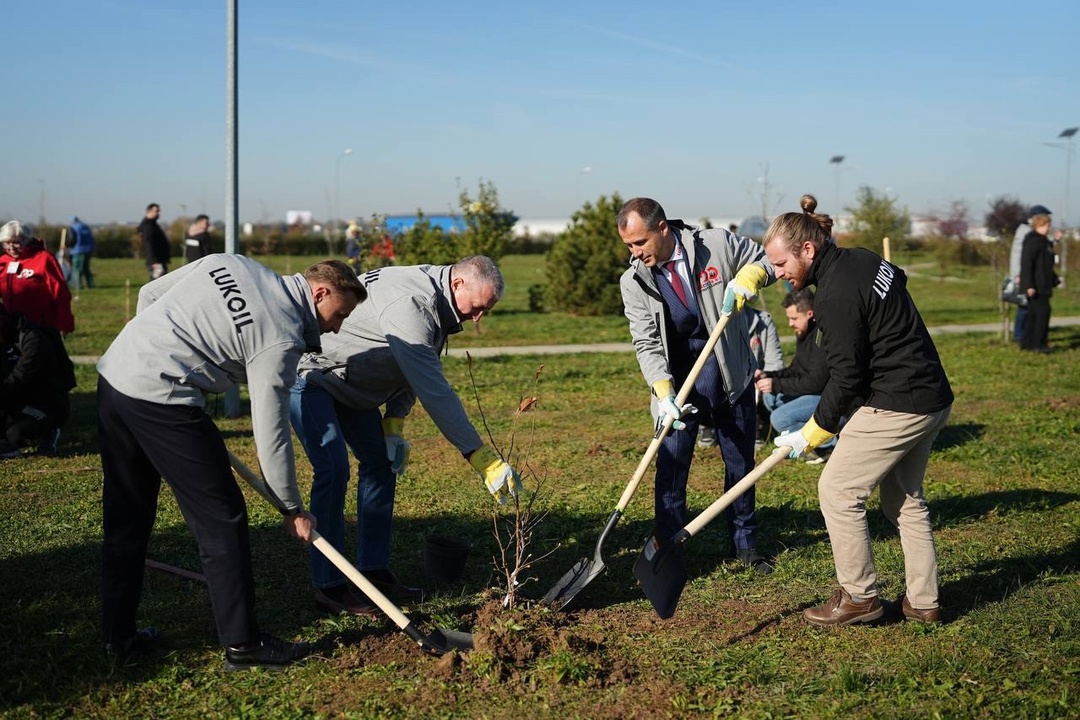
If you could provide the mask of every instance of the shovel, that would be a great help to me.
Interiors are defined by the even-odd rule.
[[[660,617],[666,619],[672,617],[687,579],[683,545],[686,541],[719,515],[752,486],[766,473],[787,457],[792,448],[781,445],[766,460],[732,487],[662,546],[654,536],[648,539],[634,567],[634,574]]]
[[[658,427],[652,440],[598,540],[592,558],[583,557],[542,597],[542,602],[557,610],[563,608],[590,582],[602,573],[605,567],[600,550],[607,537],[622,517],[642,478],[655,457],[662,442],[669,432],[675,420],[669,415],[664,423]],[[701,370],[711,354],[730,318],[729,314],[723,315],[711,333],[676,397],[675,404],[681,408],[690,394]]]
[[[313,530],[311,534],[313,545],[322,553],[391,619],[397,627],[418,644],[423,651],[434,656],[440,656],[455,650],[468,650],[474,647],[472,634],[458,631],[436,629],[430,634],[425,634],[396,606],[368,580],[327,540]],[[229,458],[233,469],[261,495],[280,510],[285,507],[267,483],[230,451]]]

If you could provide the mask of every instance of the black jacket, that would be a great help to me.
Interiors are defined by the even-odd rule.
[[[820,336],[815,318],[810,319],[811,325],[803,336],[797,339],[795,354],[791,364],[781,370],[767,374],[772,380],[772,391],[777,394],[783,393],[788,396],[817,395],[821,394],[825,387],[829,378],[829,370],[824,348],[820,343]]]
[[[953,394],[935,346],[906,288],[906,276],[903,271],[872,252],[861,248],[842,249],[830,243],[823,246],[811,265],[806,283],[816,285],[815,314],[825,350],[830,376],[815,414],[818,425],[827,431],[837,431],[841,419],[862,397],[867,407],[916,414],[928,414],[942,410],[952,404]]]
[[[163,264],[167,265],[170,258],[170,248],[168,239],[157,221],[144,217],[138,227],[138,232],[142,239],[147,266],[154,264]]]
[[[184,255],[186,262],[192,262],[212,253],[212,239],[208,231],[192,235],[188,234],[185,238]]]
[[[1027,288],[1035,288],[1038,297],[1048,297],[1052,295],[1052,290],[1058,283],[1058,278],[1054,271],[1054,258],[1049,239],[1044,235],[1033,230],[1024,237],[1021,256],[1021,280],[1018,292],[1026,295]]]
[[[67,413],[68,393],[76,384],[73,366],[57,330],[35,324],[21,314],[17,313],[0,319],[8,324],[0,353],[0,404],[7,413],[14,413],[29,405],[40,409],[48,414]]]

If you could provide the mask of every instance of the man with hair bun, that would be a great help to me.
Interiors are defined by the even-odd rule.
[[[800,429],[780,436],[775,444],[790,446],[793,459],[830,441],[861,396],[863,403],[850,417],[819,480],[819,501],[830,537],[839,587],[827,602],[804,611],[804,619],[817,626],[841,626],[875,621],[883,615],[865,505],[871,491],[880,486],[882,513],[899,530],[905,559],[906,591],[899,602],[904,618],[924,622],[941,622],[937,565],[929,512],[923,493],[923,482],[932,444],[948,417],[954,397],[936,349],[907,289],[905,272],[866,248],[838,248],[831,239],[832,218],[816,212],[816,198],[805,194],[800,201],[804,212],[783,214],[772,221],[762,243],[779,279],[787,279],[795,290],[816,285],[815,311],[830,374],[813,417]]]

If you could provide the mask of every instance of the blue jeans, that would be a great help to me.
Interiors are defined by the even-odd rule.
[[[300,439],[314,470],[310,507],[318,522],[317,529],[336,549],[343,552],[345,543],[345,499],[350,473],[349,449],[358,460],[357,507],[357,547],[355,565],[361,572],[389,568],[392,521],[396,483],[386,451],[379,408],[359,410],[337,403],[325,390],[307,383],[301,376],[291,390],[290,415],[293,427]],[[312,548],[312,582],[316,588],[333,587],[347,582],[345,576],[317,550]]]
[[[1028,311],[1026,306],[1017,306],[1013,332],[1013,340],[1019,344],[1022,340],[1024,323]]]
[[[801,429],[812,417],[820,400],[820,395],[804,395],[792,397],[781,394],[777,396],[773,396],[776,400],[770,416],[770,422],[779,434]],[[835,436],[820,447],[832,447],[836,441]]]

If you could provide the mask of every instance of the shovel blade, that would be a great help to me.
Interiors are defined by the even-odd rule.
[[[449,650],[464,651],[474,649],[474,644],[473,635],[467,632],[444,629],[435,629],[429,636],[431,640],[438,643]]]
[[[401,628],[403,632],[415,641],[424,652],[434,656],[441,656],[449,652],[470,650],[474,648],[473,636],[469,633],[443,629],[435,629],[429,634],[423,633],[411,620],[405,627]]]
[[[661,546],[654,537],[649,537],[634,567],[634,574],[657,613],[663,620],[673,616],[680,597],[687,581],[687,575],[683,544],[674,542]]]
[[[590,582],[603,572],[605,565],[598,557],[591,558],[585,557],[578,561],[548,592],[541,601],[556,610],[562,609]]]

